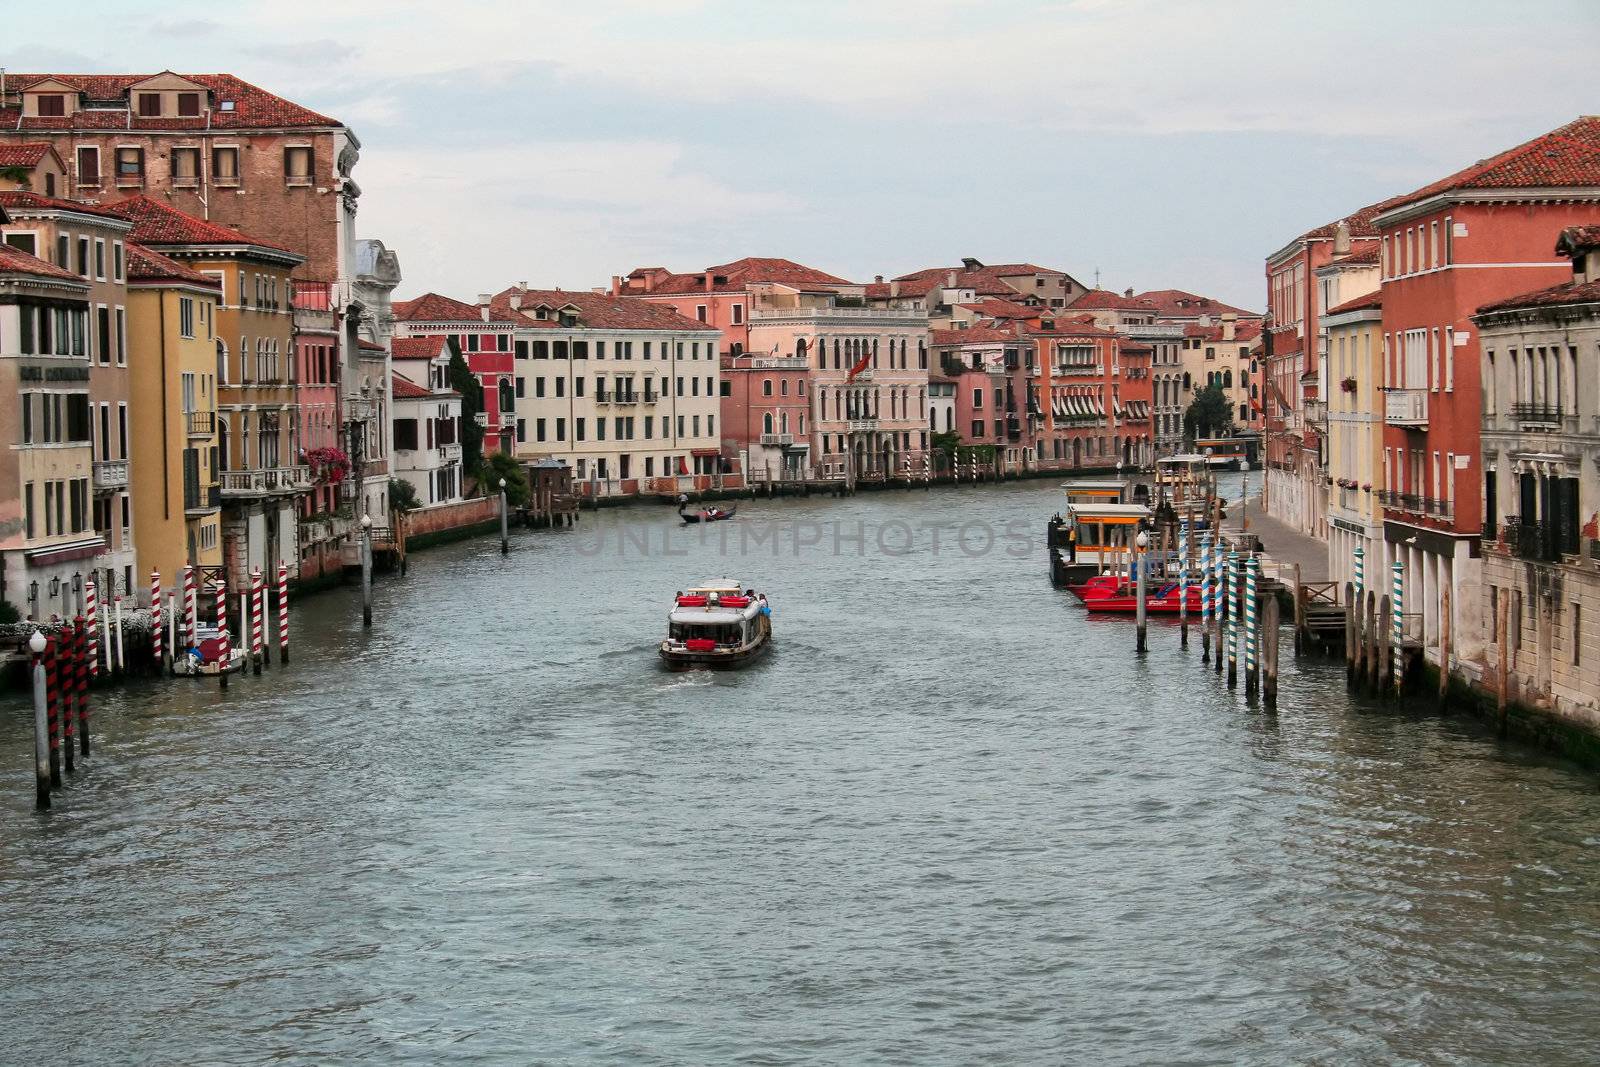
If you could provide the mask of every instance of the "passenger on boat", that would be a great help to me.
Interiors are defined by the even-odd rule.
[[[1076,559],[1076,541],[1075,528],[1070,525],[1067,529],[1065,539],[1065,545],[1069,562],[1075,563]]]

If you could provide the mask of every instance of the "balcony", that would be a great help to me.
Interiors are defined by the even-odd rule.
[[[1304,398],[1303,403],[1305,417],[1308,423],[1317,426],[1326,425],[1327,408],[1324,400],[1313,398]]]
[[[1430,518],[1448,522],[1453,519],[1453,501],[1433,498],[1423,498],[1421,504],[1423,514]]]
[[[1521,559],[1537,562],[1559,562],[1561,555],[1553,527],[1541,522],[1510,517],[1502,527],[1500,540],[1510,554]]]
[[[187,435],[192,438],[206,438],[214,436],[216,431],[216,417],[214,411],[193,411],[185,413]]]
[[[241,471],[228,471],[221,474],[221,495],[223,499],[242,499],[302,492],[311,489],[311,475],[309,466],[293,466]]]
[[[885,319],[902,321],[908,323],[925,322],[928,316],[926,311],[871,307],[799,307],[795,308],[763,307],[752,308],[749,316],[752,322],[756,320],[800,319],[809,320],[837,318],[848,319]]]
[[[639,403],[639,398],[638,394],[631,392],[618,392],[613,395],[612,402],[621,405],[634,405]]]
[[[450,443],[437,446],[438,459],[443,463],[459,462],[462,457],[462,448],[460,444]]]
[[[762,357],[752,359],[750,365],[752,369],[778,370],[805,370],[808,366],[806,359],[798,357]]]
[[[862,417],[847,419],[847,427],[849,432],[869,432],[876,431],[879,427],[879,420],[875,417]]]
[[[594,397],[594,403],[598,405],[608,405],[614,402],[615,394],[604,390],[596,390]]]
[[[186,478],[184,488],[184,503],[185,511],[188,516],[197,516],[207,514],[219,508],[221,503],[221,495],[220,486],[214,482],[203,486]]]
[[[1421,389],[1388,389],[1385,395],[1385,420],[1390,425],[1426,428],[1428,421],[1428,391]]]
[[[1575,432],[1577,420],[1574,413],[1565,411],[1558,405],[1531,403],[1513,403],[1510,418],[1517,428],[1524,430],[1561,431],[1570,421],[1572,425],[1569,432]]]
[[[760,435],[759,443],[764,446],[777,446],[781,447],[792,445],[794,438],[792,434],[786,433],[764,433]]]
[[[95,491],[116,491],[126,489],[128,485],[128,461],[124,460],[102,460],[93,462],[93,483]]]
[[[1051,372],[1053,376],[1102,375],[1104,370],[1103,365],[1092,363],[1065,363],[1054,366]]]

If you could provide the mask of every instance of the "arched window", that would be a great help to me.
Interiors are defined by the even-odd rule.
[[[514,388],[509,377],[501,377],[498,387],[499,395],[499,410],[502,414],[514,410]]]
[[[773,434],[773,417],[771,411],[763,414],[763,434]]]
[[[1223,370],[1223,379],[1222,383],[1225,388],[1231,388],[1233,384],[1232,368]]]
[[[229,384],[228,367],[228,353],[226,343],[219,337],[216,342],[217,384]]]
[[[805,360],[808,356],[807,341],[803,338],[796,339],[795,352],[796,359]]]
[[[787,434],[789,431],[789,419],[787,411],[780,413],[780,433]]]
[[[217,417],[217,435],[218,447],[217,466],[219,471],[232,469],[230,462],[230,431],[227,418],[219,413]]]
[[[762,395],[765,397],[771,397],[773,394],[773,383],[771,378],[764,378],[762,385]]]

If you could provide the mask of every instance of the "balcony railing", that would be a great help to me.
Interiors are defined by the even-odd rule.
[[[1431,518],[1447,521],[1453,520],[1453,501],[1434,498],[1424,498],[1422,502],[1423,513]]]
[[[1561,555],[1553,527],[1541,522],[1512,517],[1502,526],[1500,540],[1512,555],[1529,561],[1556,562],[1560,560]]]
[[[877,431],[880,421],[875,417],[863,417],[846,420],[849,432],[864,432]]]
[[[186,413],[186,421],[187,435],[191,437],[209,437],[214,435],[216,430],[216,416],[214,411],[191,411]]]
[[[1513,403],[1512,408],[1512,416],[1516,423],[1559,426],[1567,414],[1557,405],[1530,403]]]
[[[189,513],[204,513],[220,507],[221,499],[220,486],[214,482],[203,486],[186,478],[184,488],[184,510]]]
[[[1428,394],[1426,390],[1418,389],[1389,389],[1385,395],[1385,419],[1388,424],[1400,426],[1426,426],[1428,421]]]
[[[594,396],[594,403],[598,404],[612,404],[615,394],[609,391],[602,389],[597,389]]]
[[[93,484],[96,491],[112,491],[124,489],[128,486],[128,462],[124,459],[119,460],[102,460],[93,462]]]
[[[927,320],[927,313],[923,311],[873,307],[866,308],[844,307],[811,307],[789,308],[755,307],[750,310],[750,320],[763,319],[803,318],[809,319],[844,318],[873,318],[903,320],[909,322]]]
[[[793,435],[788,433],[764,433],[760,435],[760,444],[764,446],[787,446],[793,443]]]
[[[441,461],[447,463],[460,461],[462,457],[462,448],[460,444],[440,444],[437,449],[438,456]]]
[[[305,491],[311,487],[311,475],[309,466],[267,468],[254,470],[224,472],[220,475],[222,498],[244,498]]]
[[[759,357],[751,360],[751,369],[788,370],[805,370],[808,366],[807,360],[800,357]]]

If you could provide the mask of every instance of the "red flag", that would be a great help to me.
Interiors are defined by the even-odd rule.
[[[871,360],[871,354],[866,354],[851,369],[846,379],[847,384],[852,381],[869,367]]]

